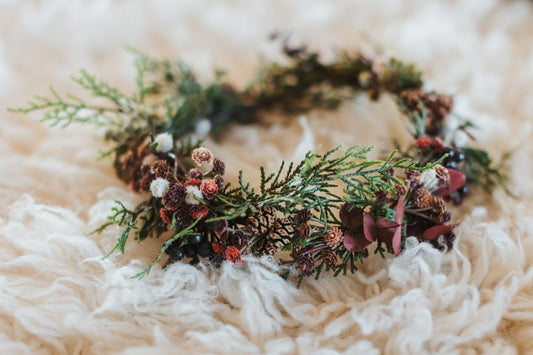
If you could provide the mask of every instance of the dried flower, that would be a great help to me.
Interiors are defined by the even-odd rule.
[[[209,212],[209,208],[205,205],[192,205],[190,208],[192,218],[195,220],[199,218],[206,218]]]
[[[158,134],[154,140],[154,142],[158,144],[157,149],[159,152],[166,153],[171,151],[173,147],[173,136],[168,133],[160,133],[162,134]]]
[[[215,254],[222,256],[224,253],[224,248],[221,244],[216,241],[213,241],[212,244],[212,248]]]
[[[184,186],[193,186],[200,187],[201,183],[201,180],[194,178],[188,179],[190,180],[185,181]]]
[[[191,169],[188,174],[189,179],[194,180],[200,180],[203,178],[203,174],[201,170],[196,168],[192,169]]]
[[[324,234],[324,239],[327,245],[331,247],[332,248],[336,248],[343,240],[343,234],[342,230],[336,227],[334,227],[328,231]]]
[[[219,189],[217,185],[214,180],[203,180],[201,183],[200,190],[206,199],[209,200],[213,199],[214,195],[217,194]]]
[[[241,257],[241,252],[235,247],[231,246],[226,249],[225,253],[227,260],[235,264],[236,263],[243,263],[243,261]]]
[[[169,181],[165,179],[161,178],[157,178],[151,182],[150,187],[150,192],[151,190],[153,196],[157,198],[159,198],[163,197],[169,186]]]
[[[221,160],[219,158],[215,158],[213,161],[213,171],[218,174],[223,175],[224,175],[225,171],[225,163]]]
[[[186,195],[185,187],[180,183],[173,183],[169,188],[163,196],[163,204],[166,209],[171,210],[175,210],[184,203]]]
[[[435,169],[431,169],[426,171],[422,172],[419,178],[420,182],[428,191],[432,192],[436,191],[439,187],[439,180],[436,173]]]
[[[172,217],[173,211],[171,211],[167,210],[163,208],[161,209],[160,210],[160,216],[163,221],[168,224],[171,224],[172,222]]]
[[[193,149],[192,158],[205,174],[211,171],[213,167],[213,161],[214,157],[212,152],[208,149],[204,147]]]
[[[187,204],[194,205],[199,205],[201,201],[198,201],[198,199],[203,200],[203,196],[200,190],[197,186],[193,185],[186,185],[186,194],[185,201]]]

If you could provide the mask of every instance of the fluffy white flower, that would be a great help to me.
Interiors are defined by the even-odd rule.
[[[150,192],[151,190],[153,196],[157,198],[161,198],[165,193],[168,189],[169,185],[169,181],[165,179],[161,178],[155,178],[150,185]]]
[[[168,133],[162,133],[158,135],[157,135],[154,141],[159,144],[158,145],[158,150],[163,153],[166,153],[170,151],[173,147],[173,136]]]
[[[421,173],[419,180],[428,191],[433,192],[437,190],[439,186],[439,179],[438,179],[436,171],[433,169]]]
[[[192,185],[188,185],[187,187],[186,185],[186,193],[185,202],[188,204],[195,205],[199,205],[200,203],[201,202],[196,199],[198,198],[203,200],[203,196],[200,190],[197,186]]]

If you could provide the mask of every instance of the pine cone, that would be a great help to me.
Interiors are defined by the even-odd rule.
[[[176,221],[177,226],[184,228],[192,224],[193,220],[193,219],[186,205],[182,205],[174,212],[174,217]]]
[[[169,210],[177,210],[180,205],[184,203],[186,192],[184,186],[180,183],[176,183],[171,186],[163,196],[163,199],[162,199],[164,207]]]
[[[311,211],[307,209],[303,209],[296,214],[295,219],[297,222],[301,224],[306,223],[311,220],[312,215]]]
[[[263,237],[267,235],[274,226],[276,219],[276,211],[273,207],[269,206],[263,206],[258,212],[250,214],[244,227],[243,228],[244,231],[255,236]]]
[[[289,218],[276,219],[275,223],[274,228],[265,238],[264,251],[268,254],[272,255],[289,243],[295,232],[294,226],[292,220]]]
[[[296,260],[301,270],[302,275],[304,276],[308,276],[312,274],[315,268],[315,261],[311,256],[307,255],[300,255]]]
[[[153,163],[152,168],[154,174],[156,178],[163,178],[168,180],[170,173],[170,168],[165,160],[158,160]]]
[[[215,158],[213,161],[213,171],[218,174],[223,175],[224,175],[225,171],[225,163],[221,160],[219,158]]]
[[[337,262],[337,257],[335,253],[335,252],[330,249],[325,249],[321,251],[321,257],[326,264],[331,265],[335,265]]]
[[[331,248],[335,248],[339,245],[340,245],[343,240],[343,234],[342,230],[336,227],[334,227],[324,234],[324,239],[327,245],[331,247]]]

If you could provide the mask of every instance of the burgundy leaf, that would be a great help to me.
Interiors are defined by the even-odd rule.
[[[449,187],[447,188],[443,187],[436,191],[437,196],[445,196],[450,194],[457,190],[465,185],[466,181],[466,177],[464,173],[460,171],[458,171],[454,169],[448,168],[449,178]]]
[[[363,251],[371,242],[367,240],[363,234],[361,233],[355,233],[355,235],[350,231],[346,231],[344,235],[343,243],[345,248],[350,251]]]
[[[455,224],[451,225],[437,225],[430,228],[426,230],[423,234],[421,238],[427,240],[432,240],[436,239],[440,236],[442,235],[446,235],[452,231],[459,224]]]
[[[378,239],[379,235],[375,218],[369,213],[364,211],[363,216],[363,222],[364,220],[363,229],[364,235],[367,240],[371,242],[375,241]]]
[[[403,223],[404,209],[405,206],[404,205],[403,196],[400,196],[397,203],[395,214],[395,219],[396,223],[401,225]]]
[[[363,225],[363,210],[359,208],[354,206],[353,204],[346,203],[341,206],[339,213],[339,216],[343,224],[347,229],[352,230],[356,230],[360,229]]]

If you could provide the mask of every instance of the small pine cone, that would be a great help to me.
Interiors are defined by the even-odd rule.
[[[233,246],[239,249],[241,249],[245,246],[247,245],[248,241],[246,237],[242,232],[238,231],[233,233],[229,234],[225,242],[225,244],[229,246]]]
[[[217,185],[219,189],[219,191],[223,189],[225,182],[223,177],[219,175],[216,175],[213,180]]]
[[[177,226],[184,228],[192,224],[193,220],[193,219],[187,206],[188,205],[182,205],[174,212],[174,217],[176,221]]]
[[[401,196],[405,195],[406,190],[405,186],[398,184],[396,184],[394,185],[396,190],[397,196]]]
[[[267,235],[274,226],[276,219],[276,211],[273,207],[269,206],[264,206],[256,213],[252,213],[248,218],[243,230],[248,233],[257,236],[263,236]]]
[[[342,243],[343,239],[343,234],[342,230],[336,227],[334,227],[324,234],[324,239],[327,245],[334,249],[335,248]]]
[[[225,171],[225,163],[221,160],[219,158],[215,158],[213,161],[213,171],[218,174],[223,175],[224,175]]]
[[[296,228],[296,229],[298,233],[301,238],[305,239],[309,238],[313,231],[312,227],[306,223],[304,224],[302,224]]]
[[[321,251],[321,257],[326,264],[331,265],[335,265],[337,262],[337,256],[333,250],[329,249],[325,249]]]
[[[205,205],[201,204],[202,205],[191,205],[189,206],[191,215],[193,220],[195,220],[199,218],[206,218],[209,212],[209,208]]]
[[[203,174],[201,170],[197,168],[193,168],[195,169],[191,169],[188,174],[189,179],[196,179],[200,180],[203,178]]]
[[[165,208],[169,210],[174,210],[178,209],[178,207],[184,203],[186,195],[185,187],[180,183],[172,184],[164,195],[162,200]]]
[[[435,202],[435,196],[432,195],[429,191],[424,188],[418,188],[415,193],[414,196],[414,201],[417,207],[420,208],[427,208],[432,207]]]
[[[300,268],[301,272],[303,276],[308,276],[312,274],[315,268],[315,261],[311,256],[307,255],[300,255],[296,260]]]
[[[306,223],[310,221],[312,217],[312,213],[311,211],[307,209],[303,209],[296,214],[295,219],[299,224],[301,224]]]
[[[156,178],[163,178],[168,180],[170,173],[170,168],[165,160],[156,160],[152,165],[152,169],[154,174]]]
[[[420,182],[419,178],[421,174],[419,171],[413,170],[406,170],[405,174],[407,179],[413,183],[420,184]]]

